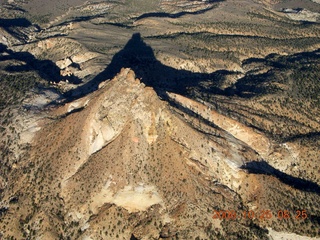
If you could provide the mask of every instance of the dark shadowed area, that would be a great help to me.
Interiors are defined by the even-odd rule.
[[[313,182],[303,179],[291,176],[274,168],[266,162],[264,161],[259,162],[257,161],[254,161],[247,163],[240,168],[245,169],[249,171],[249,173],[271,175],[277,178],[282,182],[292,187],[302,191],[312,192],[317,194],[320,195],[320,186],[317,184]]]
[[[0,56],[0,61],[13,60],[21,61],[25,63],[24,65],[14,65],[6,67],[5,71],[12,72],[21,72],[35,70],[39,75],[43,79],[47,80],[48,82],[52,81],[54,82],[58,82],[62,80],[67,80],[72,83],[77,84],[81,83],[81,80],[79,78],[72,75],[70,76],[63,76],[60,74],[60,70],[55,63],[49,60],[40,60],[28,52],[15,52],[9,49],[5,45],[0,43],[0,53],[7,53],[4,55]]]
[[[124,48],[114,55],[111,62],[104,71],[99,74],[91,81],[70,92],[66,93],[66,97],[78,97],[94,91],[98,88],[99,83],[108,79],[112,79],[116,74],[120,72],[121,68],[131,68],[135,73],[137,78],[141,79],[143,83],[154,88],[157,93],[162,97],[164,97],[166,91],[174,92],[182,94],[186,94],[189,87],[199,87],[199,81],[215,81],[225,74],[232,74],[232,72],[226,71],[218,71],[209,74],[205,73],[197,73],[186,70],[179,70],[165,65],[156,59],[152,48],[144,42],[139,33],[135,33],[127,43]],[[201,89],[205,92],[209,91],[213,93],[224,94],[224,92],[218,88],[214,87],[210,89]]]

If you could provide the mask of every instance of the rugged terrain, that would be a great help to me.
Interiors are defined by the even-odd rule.
[[[91,1],[73,0],[65,1],[12,0],[1,2],[0,9],[0,195],[0,238],[7,239],[320,239],[320,233],[320,68],[320,33],[319,22],[320,6],[318,1],[257,1],[253,0],[199,1]]]

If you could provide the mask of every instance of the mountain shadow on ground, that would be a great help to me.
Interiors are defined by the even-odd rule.
[[[28,20],[24,18],[7,19],[0,18],[0,26],[6,29],[6,28],[13,27],[28,27],[32,25],[32,23]]]
[[[286,94],[296,98],[297,94],[307,97],[317,98],[318,94],[317,86],[319,85],[317,81],[319,69],[319,57],[320,49],[310,52],[303,52],[287,56],[282,56],[278,54],[270,54],[264,58],[250,58],[243,61],[242,65],[256,64],[269,70],[263,73],[254,73],[259,67],[247,72],[245,76],[239,79],[231,86],[225,90],[231,95],[236,95],[245,98],[251,98],[259,95],[276,94]],[[292,81],[295,86],[301,85],[301,87],[293,89],[294,88],[289,88],[289,90],[284,89],[281,85],[288,85]],[[307,79],[306,76],[311,75],[315,75],[311,79]],[[291,74],[295,72],[295,76]],[[304,87],[308,85],[311,87]]]
[[[187,95],[191,90],[200,92],[202,94],[216,94],[228,96],[237,96],[249,98],[263,94],[273,93],[278,90],[271,85],[263,84],[271,79],[263,75],[255,76],[246,76],[238,80],[234,85],[224,89],[220,89],[219,82],[223,82],[225,78],[229,75],[237,74],[238,73],[226,70],[220,70],[210,73],[199,73],[181,69],[181,70],[165,65],[156,59],[152,48],[144,42],[139,33],[134,33],[131,38],[121,50],[113,56],[110,64],[100,73],[90,81],[83,85],[64,94],[70,101],[97,90],[100,83],[108,79],[112,79],[116,74],[120,72],[121,68],[131,68],[139,79],[146,85],[152,87],[163,99],[166,95],[166,91]],[[256,84],[258,80],[260,84]]]
[[[0,27],[4,28],[8,33],[23,42],[25,42],[26,39],[28,39],[28,36],[22,31],[20,29],[28,28],[33,26],[35,31],[40,31],[40,27],[38,25],[34,24],[31,23],[28,19],[24,18],[20,18],[8,19],[0,18]]]
[[[139,16],[140,17],[135,18],[135,20],[140,20],[146,18],[152,17],[167,18],[177,18],[181,17],[185,15],[195,15],[202,14],[214,8],[213,6],[204,9],[196,11],[183,11],[175,13],[157,12],[146,13]],[[209,3],[212,3],[216,2],[216,3],[224,1],[225,0],[218,0],[214,1],[209,1]]]
[[[112,79],[116,74],[120,72],[121,68],[131,68],[135,73],[137,78],[141,79],[142,82],[148,86],[152,87],[161,97],[164,97],[166,91],[174,92],[176,93],[185,94],[189,88],[195,87],[199,87],[199,81],[215,81],[221,75],[220,71],[212,73],[197,73],[186,70],[179,70],[163,64],[157,60],[151,47],[146,44],[142,39],[140,33],[135,33],[127,43],[124,48],[114,55],[111,62],[104,71],[100,73],[91,81],[77,88],[66,93],[66,97],[72,98],[82,96],[94,91],[97,90],[99,83],[108,79]],[[212,93],[223,94],[223,91],[217,87],[212,87],[209,89],[200,89],[203,91],[209,91]]]
[[[8,66],[4,69],[9,72],[22,72],[35,70],[39,75],[43,79],[49,82],[58,82],[62,80],[67,80],[72,83],[77,84],[81,83],[81,80],[77,77],[72,75],[70,76],[63,76],[60,74],[60,70],[55,63],[49,60],[40,60],[28,52],[15,52],[9,49],[8,49],[6,45],[0,43],[0,61],[13,60],[21,61],[25,63],[24,65],[16,65]]]
[[[291,176],[274,168],[266,162],[264,161],[254,161],[247,163],[240,168],[245,169],[250,173],[271,175],[277,178],[282,182],[292,187],[302,191],[311,192],[315,193],[319,195],[320,195],[320,186],[314,182],[299,178]]]

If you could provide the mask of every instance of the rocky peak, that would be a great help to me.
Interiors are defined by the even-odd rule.
[[[29,171],[33,171],[36,177],[30,177],[27,184],[20,187],[20,192],[29,189],[20,199],[24,204],[36,209],[35,213],[38,217],[26,220],[31,225],[38,229],[40,224],[37,218],[42,219],[42,224],[50,224],[50,232],[58,232],[61,225],[65,225],[64,237],[75,231],[83,237],[95,239],[98,235],[96,229],[102,228],[105,214],[109,214],[118,223],[116,212],[122,215],[121,221],[115,226],[128,229],[123,233],[128,238],[132,235],[151,238],[167,232],[167,225],[174,230],[174,234],[186,231],[184,222],[195,221],[188,213],[190,208],[197,211],[193,206],[203,207],[222,203],[221,197],[228,199],[231,208],[239,207],[240,201],[234,191],[240,184],[245,173],[240,168],[248,159],[259,161],[259,156],[244,143],[222,130],[200,122],[196,117],[185,113],[159,98],[157,94],[151,87],[147,87],[137,78],[132,70],[124,67],[112,80],[102,83],[97,91],[52,111],[50,122],[45,123],[37,133],[30,151],[30,161],[35,167]],[[64,221],[51,219],[45,212],[49,209],[62,217]],[[198,213],[198,221],[205,222],[210,213],[204,216]],[[47,198],[47,204],[42,204],[43,198]],[[80,227],[81,231],[76,230],[74,223]],[[45,232],[40,231],[36,234],[40,236]],[[113,236],[111,232],[105,236]],[[149,221],[155,222],[148,226]],[[41,186],[36,183],[42,181]],[[57,196],[60,200],[55,202]],[[137,220],[128,221],[133,218]]]

